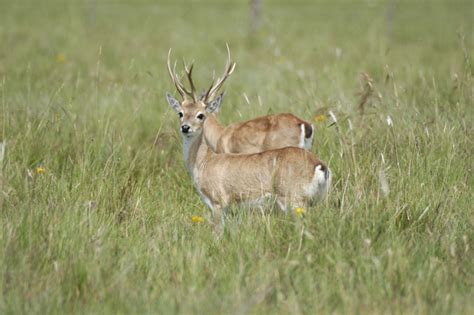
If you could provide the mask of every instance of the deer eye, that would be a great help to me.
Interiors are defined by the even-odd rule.
[[[197,115],[197,119],[203,120],[205,116],[203,116],[205,115],[201,113]]]
[[[183,112],[179,112],[178,114],[179,118],[183,118],[184,115]]]

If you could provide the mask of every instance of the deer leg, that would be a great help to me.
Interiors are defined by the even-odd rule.
[[[295,202],[297,203],[292,203],[291,210],[292,208],[292,212],[296,212],[294,211],[298,208],[302,208],[305,209],[306,205],[306,203],[302,202]]]
[[[215,204],[213,208],[213,222],[214,232],[219,239],[223,234],[225,225],[224,219],[224,215],[225,209],[222,205],[218,204],[218,205]]]
[[[288,211],[288,206],[286,200],[286,198],[280,197],[277,198],[277,203],[280,209],[286,214]]]
[[[220,224],[224,225],[224,207],[220,205],[215,205],[213,209],[213,220],[215,224]]]
[[[291,203],[291,213],[294,214],[302,214],[307,210],[308,202],[307,198],[293,198],[292,202]]]
[[[285,195],[287,196],[278,196],[277,198],[277,202],[279,206],[283,211],[283,212],[288,213],[288,210],[292,210],[289,212],[294,213],[295,209],[300,208],[305,208],[306,204],[307,204],[304,198],[297,197],[291,196]]]

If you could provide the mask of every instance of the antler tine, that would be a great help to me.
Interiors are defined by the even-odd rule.
[[[193,98],[194,100],[193,93],[187,89],[181,81],[179,77],[176,73],[176,63],[177,65],[176,61],[174,65],[174,70],[176,81],[182,91],[187,95]]]
[[[181,81],[181,80],[176,72],[176,60],[174,63],[173,72],[174,70],[174,75],[176,80],[176,84],[178,85],[180,90],[187,95],[191,96],[192,98],[192,95],[190,91],[184,87],[184,85]],[[183,96],[184,98],[184,95]]]
[[[170,62],[171,48],[170,48],[168,53],[167,62],[167,66],[169,74],[176,88],[182,97],[185,97],[185,91],[180,83],[178,82],[175,70],[176,66],[176,62],[175,62],[173,70],[171,68]]]
[[[228,57],[222,77],[218,79],[215,85],[211,87],[207,94],[207,97],[211,96],[216,93],[225,81],[233,72],[235,68],[236,64],[236,63],[231,61],[231,57],[229,45],[227,43],[226,45]]]
[[[211,90],[214,85],[214,79],[213,79],[209,88],[201,98],[201,101],[202,99],[205,103],[208,100],[210,93]]]
[[[189,83],[190,83],[191,91],[191,96],[196,103],[197,99],[197,98],[195,86],[192,79],[193,64],[192,63],[189,69],[188,68],[185,63],[184,65],[185,69]]]

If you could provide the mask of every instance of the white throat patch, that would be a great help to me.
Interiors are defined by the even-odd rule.
[[[194,143],[195,137],[189,137],[183,136],[183,156],[186,162],[189,157],[190,151],[193,141]]]

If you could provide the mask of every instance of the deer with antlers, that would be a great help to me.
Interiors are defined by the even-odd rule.
[[[212,149],[212,143],[216,144],[216,139],[213,135],[216,122],[215,114],[219,109],[222,103],[222,94],[208,101],[209,95],[216,92],[235,67],[235,63],[228,61],[223,76],[207,90],[203,97],[197,96],[192,78],[192,66],[184,69],[192,90],[187,90],[179,80],[175,70],[171,71],[170,63],[168,57],[168,68],[172,79],[179,93],[183,96],[183,100],[179,101],[167,94],[168,101],[172,108],[179,114],[180,122],[180,129],[183,139],[184,158],[187,168],[200,195],[205,203],[211,208],[214,218],[223,223],[222,210],[233,203],[257,204],[269,197],[274,198],[281,209],[285,211],[291,208],[303,207],[315,200],[326,195],[331,182],[331,173],[328,167],[307,150],[293,146],[272,149],[257,153],[235,154],[224,153],[218,154]],[[240,142],[237,127],[234,137],[235,141]],[[221,138],[226,133],[220,133]]]
[[[267,150],[292,146],[310,150],[313,144],[314,130],[313,126],[309,123],[289,113],[270,115],[256,118],[245,122],[233,124],[225,127],[220,123],[215,115],[208,117],[206,132],[206,137],[213,151],[217,153],[255,153]],[[193,65],[188,69],[185,65],[185,71],[187,75],[191,90],[188,90],[180,80],[175,71],[176,62],[173,69],[171,68],[170,59],[171,48],[168,54],[167,64],[169,74],[178,92],[183,98],[187,97],[196,102],[208,103],[213,99],[227,78],[231,75],[235,68],[236,63],[231,61],[230,54],[230,50],[227,44],[227,52],[228,56],[223,75],[216,82],[212,82],[206,92],[198,96],[192,78]],[[167,96],[169,102],[179,102],[169,94]],[[223,98],[223,92],[217,98]]]

